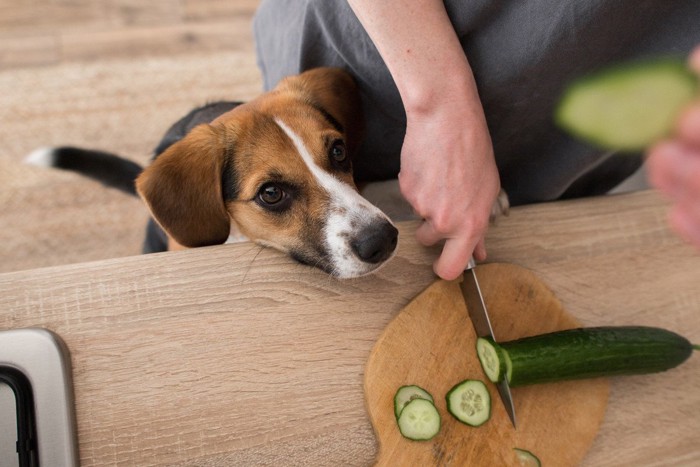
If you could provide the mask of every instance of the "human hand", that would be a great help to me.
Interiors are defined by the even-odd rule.
[[[402,150],[399,182],[402,194],[424,220],[415,233],[420,244],[431,245],[445,239],[441,254],[433,266],[437,275],[448,280],[458,277],[464,270],[472,254],[480,261],[486,258],[484,238],[488,225],[492,207],[500,191],[500,183],[490,138],[480,105],[475,108],[466,104],[464,100],[455,99],[424,112],[407,112],[407,129]]]
[[[670,198],[672,205],[669,215],[669,224],[682,238],[700,249],[700,100],[698,100],[683,113],[678,121],[674,137],[656,144],[648,153],[647,166],[650,183]],[[691,54],[689,61],[691,68],[700,74],[700,45]]]

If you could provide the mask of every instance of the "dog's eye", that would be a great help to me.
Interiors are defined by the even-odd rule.
[[[261,207],[267,211],[273,213],[283,213],[290,209],[293,205],[293,201],[298,194],[298,189],[293,185],[281,182],[265,182],[259,189],[253,200]]]
[[[285,194],[284,190],[277,185],[273,184],[265,184],[260,190],[258,194],[258,198],[263,204],[271,206],[279,203],[285,198]]]
[[[345,161],[347,157],[345,148],[344,144],[340,141],[335,141],[331,147],[329,154],[333,161],[338,162],[336,163],[341,163]]]
[[[337,140],[332,143],[329,149],[328,154],[330,160],[333,166],[341,170],[346,171],[350,170],[350,162],[344,142],[341,140]]]

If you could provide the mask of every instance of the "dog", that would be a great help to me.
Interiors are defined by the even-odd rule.
[[[317,68],[282,80],[276,88],[248,102],[215,102],[195,109],[171,126],[156,149],[151,163],[145,168],[113,154],[70,147],[38,149],[25,160],[29,163],[74,171],[131,194],[141,196],[151,214],[143,249],[145,253],[221,244],[239,234],[260,245],[274,248],[289,255],[300,263],[310,265],[338,278],[353,278],[371,273],[391,259],[397,248],[398,231],[388,216],[360,195],[353,179],[352,158],[362,138],[363,122],[359,92],[354,80],[347,72],[337,68]]]

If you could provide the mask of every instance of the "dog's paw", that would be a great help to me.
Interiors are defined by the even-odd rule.
[[[497,219],[502,216],[507,216],[509,213],[510,206],[508,197],[506,192],[501,189],[499,194],[494,202],[489,219],[491,223],[495,223]]]

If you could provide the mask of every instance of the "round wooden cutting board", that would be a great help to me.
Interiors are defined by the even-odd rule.
[[[518,424],[517,431],[512,426],[494,385],[483,374],[475,352],[475,336],[458,281],[447,282],[439,279],[408,304],[387,327],[373,348],[365,370],[364,389],[367,408],[380,445],[377,465],[398,466],[410,465],[421,466],[518,466],[513,448],[527,449],[539,457],[543,466],[575,466],[581,462],[596,435],[603,418],[609,391],[607,378],[545,384],[512,389]],[[578,326],[576,320],[567,313],[552,292],[531,272],[518,266],[506,264],[478,265],[477,275],[497,340],[504,341]],[[399,432],[393,410],[393,397],[399,386],[417,384],[432,394],[442,419],[441,431],[433,440],[421,442],[406,440]],[[479,428],[469,427],[457,421],[446,410],[445,396],[452,386],[467,378],[480,379],[487,383],[492,399],[492,418]]]

